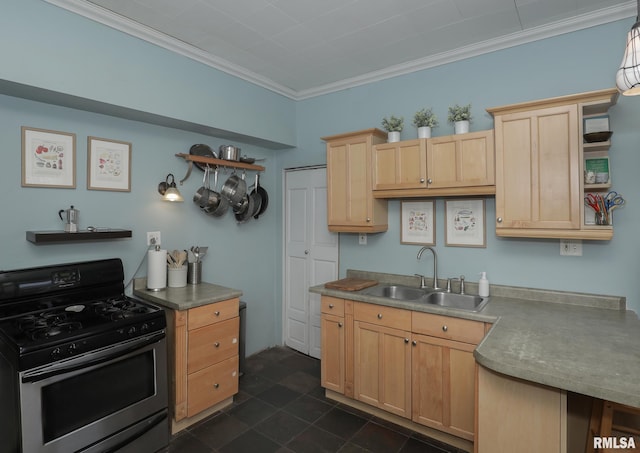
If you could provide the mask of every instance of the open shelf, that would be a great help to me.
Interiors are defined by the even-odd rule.
[[[215,158],[200,156],[182,153],[179,153],[175,156],[183,158],[187,161],[198,162],[198,163],[207,164],[218,167],[238,168],[248,170],[258,171],[261,172],[265,170],[265,167],[259,165],[244,163],[245,162],[224,160]]]
[[[112,239],[128,238],[132,237],[132,231],[121,229],[104,229],[106,230],[94,231],[83,230],[73,233],[58,230],[48,231],[26,231],[26,237],[27,241],[37,244],[45,244],[65,242],[79,242]]]

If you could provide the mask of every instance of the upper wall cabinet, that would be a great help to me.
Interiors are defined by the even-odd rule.
[[[374,146],[386,141],[387,134],[379,129],[373,128],[361,131],[331,136],[323,138],[327,147],[327,204],[328,226],[329,230],[335,232],[370,233],[386,231],[388,227],[387,201],[374,199],[372,189],[372,154]]]
[[[613,236],[613,227],[591,225],[585,222],[584,189],[583,171],[585,146],[590,147],[583,143],[583,117],[606,114],[609,108],[616,103],[618,93],[614,88],[592,92],[487,109],[495,118],[496,180],[496,234],[500,236],[608,240]]]
[[[374,198],[390,198],[425,197],[455,195],[483,195],[495,193],[494,141],[493,129],[471,133],[381,144],[374,147],[373,158],[373,178]]]

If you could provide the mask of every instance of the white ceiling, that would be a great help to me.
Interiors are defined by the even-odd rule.
[[[636,2],[625,0],[44,0],[51,3],[205,63],[292,98],[300,99],[434,66],[467,57],[636,15]]]

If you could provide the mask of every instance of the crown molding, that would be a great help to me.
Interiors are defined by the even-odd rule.
[[[319,96],[391,78],[512,47],[636,16],[636,1],[632,1],[560,21],[452,50],[351,78],[305,90],[296,91],[279,84],[268,78],[169,36],[117,14],[107,9],[83,0],[45,0],[46,2],[82,16],[224,72],[294,100],[301,100]]]

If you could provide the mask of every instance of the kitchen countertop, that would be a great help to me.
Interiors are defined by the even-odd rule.
[[[624,297],[598,295],[491,285],[491,300],[479,313],[436,306],[418,302],[406,302],[365,295],[362,291],[344,291],[327,289],[321,285],[310,288],[311,292],[329,296],[493,323],[493,327],[474,351],[475,360],[484,367],[506,375],[565,390],[640,408],[640,321],[635,312],[627,310]],[[367,278],[383,282],[418,287],[419,278],[387,274],[348,270],[347,277]],[[468,294],[477,294],[477,284],[470,282],[466,284]]]
[[[144,299],[170,309],[181,311],[233,298],[240,297],[243,293],[239,290],[204,282],[194,285],[189,284],[185,287],[173,288],[168,287],[158,291],[154,291],[146,289],[146,278],[134,279],[134,286],[133,295]]]

